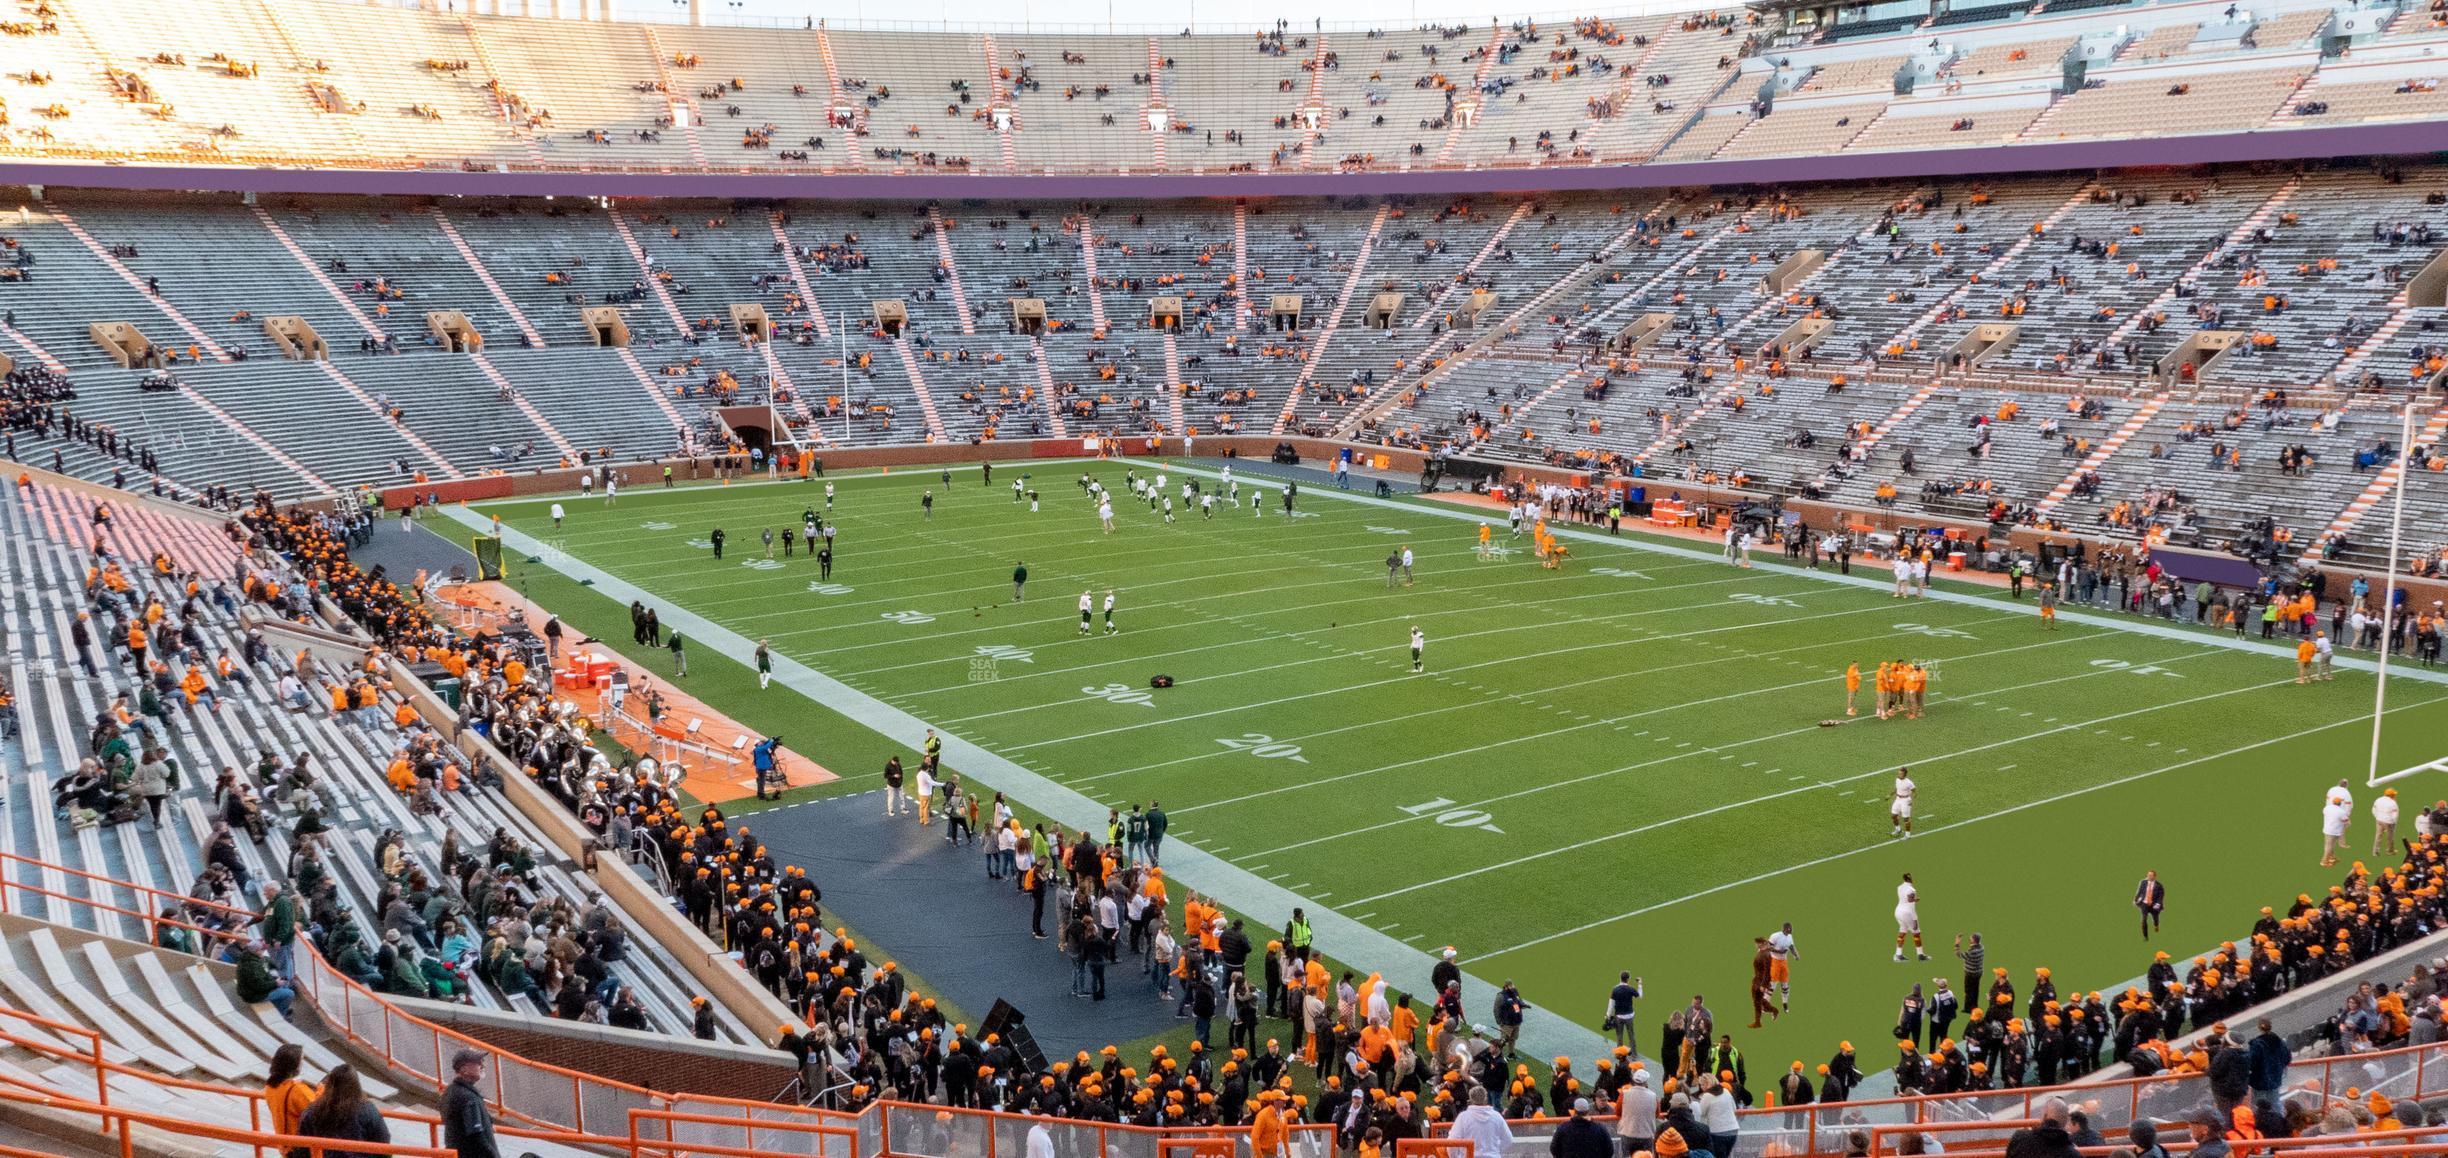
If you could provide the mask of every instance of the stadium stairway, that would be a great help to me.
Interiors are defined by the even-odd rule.
[[[2299,561],[2306,566],[2316,566],[2322,561],[2320,544],[2325,539],[2347,537],[2405,481],[2411,454],[2417,450],[2436,452],[2443,435],[2448,435],[2448,405],[2437,409],[2418,427],[2414,438],[2388,466],[2378,471],[2360,493],[2339,512],[2319,535],[2311,537]],[[2395,519],[2392,509],[2381,513],[2383,519]]]
[[[2043,518],[2052,513],[2073,491],[2084,474],[2096,471],[2127,443],[2131,441],[2168,403],[2169,397],[2164,391],[2144,400],[2125,421],[2107,438],[2100,441],[2089,455],[2053,487],[2034,507]]]
[[[1351,259],[1350,270],[1330,312],[1310,338],[1301,371],[1272,427],[1272,434],[1281,435],[1292,425],[1297,407],[1305,394],[1315,383],[1320,358],[1343,323],[1363,280],[1371,253],[1383,230],[1389,209],[1380,205]]]

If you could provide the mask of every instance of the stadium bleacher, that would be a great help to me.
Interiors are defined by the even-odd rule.
[[[2159,91],[2198,82],[2207,97],[2181,109],[2142,93],[2140,76],[2066,91],[2050,76],[2047,96],[2079,105],[2063,118],[2042,114],[2020,141],[2276,126],[2279,100],[2246,99],[2254,81],[2213,79],[2229,72],[2267,72],[2272,83],[2358,71],[2363,61],[2308,51],[2327,38],[2379,44],[2427,31],[2420,19],[2332,21],[2327,6],[2241,10],[2200,0],[2141,14],[2130,31],[2115,1],[1973,7],[1775,30],[1760,14],[1680,13],[1619,20],[1237,35],[766,29],[648,23],[576,22],[387,8],[371,15],[320,0],[269,11],[243,0],[206,0],[176,29],[160,29],[128,0],[82,0],[0,44],[0,59],[41,49],[41,60],[7,73],[18,108],[44,110],[40,126],[12,133],[11,146],[61,157],[572,169],[1013,173],[1295,171],[1643,162],[1710,115],[1717,100],[1747,103],[1769,70],[1804,78],[1804,92],[1887,91],[1900,69],[1927,77],[1949,61],[1923,52],[1960,35],[1979,41],[1943,70],[1950,83],[2048,71],[2076,38],[2125,40],[2115,64],[2176,68],[2147,80]],[[1826,142],[1803,135],[1763,140],[1743,157],[1806,155]]]

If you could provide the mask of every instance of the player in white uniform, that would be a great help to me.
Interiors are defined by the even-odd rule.
[[[1114,529],[1114,517],[1112,505],[1109,499],[1099,499],[1098,515],[1103,531],[1108,534],[1112,533]]]
[[[1421,629],[1414,625],[1410,631],[1410,650],[1412,665],[1411,669],[1415,674],[1424,671],[1424,658],[1425,636]]]
[[[1103,633],[1109,635],[1118,633],[1118,628],[1114,622],[1114,614],[1116,603],[1116,595],[1114,590],[1110,589],[1104,594],[1102,606],[1104,619],[1103,626]]]
[[[1768,935],[1766,939],[1770,960],[1770,982],[1778,988],[1781,1012],[1790,1012],[1790,977],[1791,963],[1799,957],[1791,922],[1785,922],[1779,930]]]
[[[825,485],[825,500],[827,511],[831,510],[834,504],[835,490],[834,482],[827,481]]]
[[[1080,614],[1079,633],[1084,634],[1089,634],[1091,630],[1091,623],[1093,607],[1092,593],[1084,589],[1078,601],[1078,609]]]
[[[1899,552],[1893,563],[1894,588],[1891,598],[1901,598],[1906,596],[1911,586],[1913,573],[1912,562],[1906,554]]]
[[[1891,837],[1908,838],[1911,833],[1913,813],[1913,802],[1917,784],[1910,778],[1908,767],[1899,767],[1893,786],[1893,793],[1891,805]]]
[[[1904,946],[1908,934],[1919,960],[1926,961],[1930,959],[1922,946],[1922,935],[1917,911],[1918,895],[1910,873],[1904,873],[1897,889],[1897,903],[1894,914],[1898,927],[1894,960],[1898,962],[1904,961]]]
[[[1203,520],[1212,520],[1214,511],[1215,499],[1213,493],[1206,493],[1199,496],[1201,513]]]

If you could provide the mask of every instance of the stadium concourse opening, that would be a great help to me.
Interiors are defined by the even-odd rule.
[[[827,1158],[1453,1158],[1953,1154],[2446,1152],[2440,1051],[2448,896],[2448,531],[2448,172],[2436,8],[2297,0],[1828,5],[1330,29],[1323,13],[1246,28],[730,27],[685,4],[654,21],[392,6],[49,0],[0,25],[13,212],[0,216],[0,636],[0,1153],[822,1154]]]

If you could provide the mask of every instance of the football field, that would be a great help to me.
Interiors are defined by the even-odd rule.
[[[1494,511],[1423,498],[1374,499],[1304,484],[1297,519],[1273,497],[1171,522],[1128,500],[1127,470],[1215,487],[1212,462],[999,464],[988,486],[975,466],[836,478],[836,567],[826,583],[804,551],[767,560],[760,538],[825,509],[822,481],[627,491],[614,504],[573,498],[557,531],[542,500],[477,504],[512,530],[511,579],[545,605],[660,674],[669,655],[630,645],[624,601],[588,591],[597,572],[685,610],[1099,804],[1163,804],[1176,842],[1425,953],[1450,943],[1473,978],[1518,981],[1531,1002],[1592,1029],[1619,968],[1645,976],[1644,1053],[1667,1011],[1700,993],[1750,1056],[1757,1089],[1793,1058],[1821,1061],[1843,1037],[1882,1069],[1896,1004],[1910,983],[1958,974],[1947,951],[1954,934],[1979,931],[2022,989],[2044,964],[2065,987],[2109,989],[2141,974],[2154,947],[2186,957],[2247,933],[2258,908],[2336,884],[2343,870],[2316,868],[2321,789],[2346,777],[2358,793],[2357,853],[2371,845],[2363,786],[2374,676],[2343,667],[2333,682],[2295,686],[2291,654],[2167,624],[2072,609],[2057,631],[1995,589],[1939,582],[1940,597],[1893,599],[1875,562],[1847,582],[1769,557],[1738,570],[1690,540],[1577,538],[1565,569],[1544,570]],[[690,689],[844,777],[813,792],[872,790],[887,756],[916,754],[840,710],[782,687],[758,693],[747,652],[692,640]],[[2383,771],[2439,758],[2448,686],[2395,669]],[[1892,658],[1932,665],[1924,718],[1845,717],[1842,671]],[[1799,943],[1793,1012],[1762,1031],[1745,1030],[1751,940],[1789,920]],[[1893,964],[1895,885],[1906,871],[1919,883],[1930,964]],[[2130,897],[2145,868],[2167,881],[2170,906],[2158,945],[2141,942]],[[1915,836],[1890,838],[1889,785],[1901,764],[1919,785]],[[1081,633],[1078,599],[1112,589],[1119,631]],[[1086,471],[1123,495],[1108,535],[1077,482]],[[1388,584],[1386,556],[1408,545],[1418,560],[1413,582]],[[2397,785],[2413,804],[2448,795],[2448,784],[2417,777]],[[1009,483],[1025,469],[1042,509],[1014,502]],[[1483,560],[1474,546],[1480,521],[1509,553]],[[1426,635],[1425,672],[1411,672],[1409,630]],[[1486,1021],[1485,989],[1471,987],[1470,1017]],[[728,538],[721,562],[705,544],[718,525]],[[1012,571],[1029,571],[1026,600],[1014,600]],[[1281,926],[1286,912],[1250,912],[1254,924]],[[953,759],[966,780],[1006,787]]]

